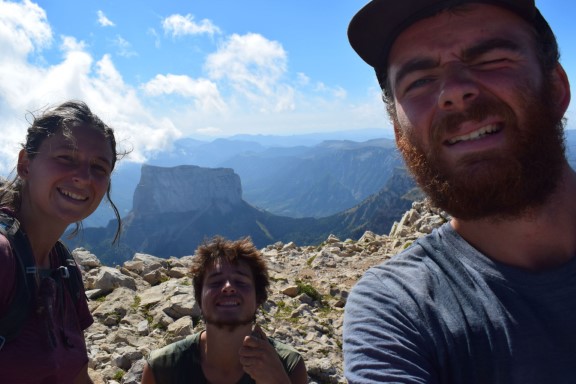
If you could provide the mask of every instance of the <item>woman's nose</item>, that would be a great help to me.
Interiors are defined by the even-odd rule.
[[[90,165],[88,164],[79,163],[76,168],[73,176],[73,180],[76,182],[80,182],[89,181],[91,178],[91,172]]]

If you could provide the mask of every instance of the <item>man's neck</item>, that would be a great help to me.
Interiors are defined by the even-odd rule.
[[[207,377],[214,368],[223,374],[227,373],[232,374],[237,371],[243,371],[239,358],[238,352],[242,345],[244,338],[250,334],[252,325],[250,324],[239,326],[234,329],[207,324],[205,332],[201,335],[200,344],[202,356],[202,366]]]
[[[563,173],[563,179],[559,184],[557,189],[544,205],[519,218],[508,220],[498,220],[486,219],[474,221],[465,221],[454,218],[451,224],[458,233],[473,246],[481,252],[492,259],[512,266],[530,270],[543,270],[560,266],[576,256],[576,173],[571,169],[567,167]]]

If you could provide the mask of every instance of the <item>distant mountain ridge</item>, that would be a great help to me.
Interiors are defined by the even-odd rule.
[[[402,168],[398,168],[382,191],[355,208],[324,218],[294,218],[275,215],[255,207],[241,199],[235,174],[229,169],[214,169],[191,166],[181,166],[171,168],[144,166],[141,182],[134,194],[142,197],[136,198],[135,209],[123,218],[123,233],[119,246],[110,247],[115,229],[115,222],[111,221],[107,227],[97,228],[85,228],[79,236],[65,241],[70,248],[83,247],[98,255],[106,265],[120,264],[129,259],[137,252],[152,254],[161,257],[192,255],[195,248],[206,238],[217,234],[230,238],[250,236],[258,247],[279,241],[287,242],[295,241],[301,244],[317,244],[331,234],[344,238],[358,239],[365,231],[374,229],[380,232],[388,232],[393,222],[399,218],[419,195],[413,193],[415,186],[410,176]],[[187,185],[205,185],[204,193],[182,194],[173,192],[182,190]],[[227,191],[220,194],[212,194],[215,184]],[[159,196],[165,196],[164,204],[158,204]]]
[[[186,138],[176,141],[171,149],[157,154],[156,158],[150,160],[147,164],[168,167],[183,165],[193,165],[212,168],[224,167],[233,169],[242,179],[243,198],[250,204],[275,214],[293,217],[326,217],[356,206],[369,196],[379,191],[391,176],[393,169],[402,165],[402,160],[396,151],[394,139],[378,137],[382,130],[366,130],[359,133],[353,132],[286,136],[262,135],[239,135],[225,139],[202,141]],[[113,175],[112,182],[112,197],[123,217],[133,209],[133,194],[139,181],[141,164],[120,161]],[[85,227],[104,227],[113,216],[112,210],[105,203],[94,214],[83,222]],[[568,158],[571,166],[576,169],[576,130],[565,130]]]
[[[244,199],[252,205],[276,214],[294,217],[325,217],[352,207],[381,188],[390,176],[391,169],[402,164],[394,145],[394,141],[389,139],[373,139],[362,142],[347,140],[332,140],[316,143],[312,146],[267,146],[255,141],[239,140],[232,138],[205,142],[189,139],[183,139],[176,142],[171,150],[158,155],[145,164],[167,167],[190,165],[212,168],[231,168],[241,177]],[[112,176],[112,197],[122,216],[127,215],[133,208],[132,198],[140,177],[140,164],[121,161]],[[85,220],[84,227],[104,227],[113,216],[112,211],[104,203],[94,214]]]

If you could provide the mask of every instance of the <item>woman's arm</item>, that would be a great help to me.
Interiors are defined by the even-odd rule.
[[[308,382],[308,376],[306,367],[303,359],[300,359],[293,371],[290,375],[290,379],[292,384],[307,384]]]
[[[141,381],[141,384],[156,384],[155,378],[152,370],[148,364],[145,364]]]
[[[74,384],[94,384],[88,374],[88,363],[86,363],[86,364],[81,370],[74,380]]]

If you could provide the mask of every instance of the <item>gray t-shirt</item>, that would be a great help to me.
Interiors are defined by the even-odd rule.
[[[576,331],[572,328],[576,323],[576,258],[558,268],[541,272],[531,272],[497,263],[480,253],[458,235],[448,223],[429,235],[420,239],[405,251],[382,264],[367,271],[351,292],[346,305],[343,336],[345,374],[350,383],[503,383],[542,384],[576,383]]]

